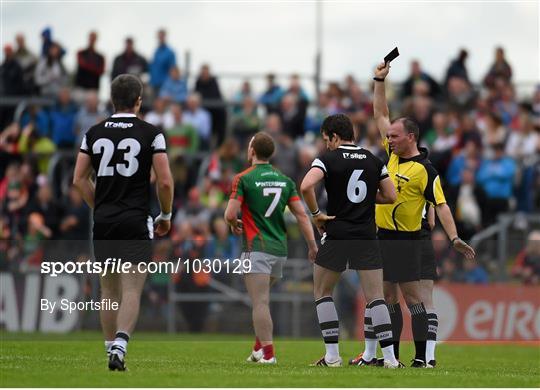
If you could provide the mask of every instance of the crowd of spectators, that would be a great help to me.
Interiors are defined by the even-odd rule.
[[[170,245],[161,244],[159,251],[175,258],[187,254],[235,257],[239,252],[239,241],[230,235],[222,218],[233,176],[246,167],[245,150],[250,137],[259,130],[270,132],[277,143],[274,165],[299,183],[312,161],[324,148],[319,132],[321,122],[327,115],[342,112],[350,116],[354,124],[358,144],[385,158],[372,113],[371,87],[362,85],[351,75],[323,86],[319,96],[309,96],[298,75],[292,74],[287,85],[280,85],[273,73],[267,76],[265,90],[255,92],[249,80],[245,80],[233,96],[225,98],[221,92],[219,82],[208,64],[203,65],[193,83],[189,82],[164,29],[159,31],[157,47],[152,58],[147,59],[137,52],[133,37],[126,38],[124,51],[112,60],[111,78],[123,73],[137,74],[146,84],[142,118],[163,130],[167,137],[172,171],[175,182],[174,219]],[[510,65],[499,46],[481,84],[473,84],[468,75],[467,64],[468,52],[463,48],[449,65],[444,80],[435,80],[417,59],[411,63],[410,75],[399,86],[389,83],[392,116],[407,115],[420,125],[420,145],[429,148],[430,156],[440,175],[461,236],[466,239],[497,221],[498,215],[510,211],[517,212],[516,229],[528,230],[526,215],[539,211],[540,160],[540,86],[524,102],[517,99]],[[13,247],[2,253],[2,269],[28,269],[40,263],[31,252],[42,239],[86,240],[90,231],[90,213],[78,194],[69,186],[71,171],[49,172],[54,156],[74,156],[83,134],[94,124],[111,114],[111,104],[97,100],[100,79],[108,69],[105,57],[98,52],[98,33],[90,32],[87,47],[76,53],[77,68],[69,72],[63,64],[63,58],[68,54],[47,27],[42,33],[42,48],[37,54],[26,47],[24,35],[17,34],[14,46],[6,45],[0,70],[2,95],[21,97],[40,96],[48,98],[53,104],[31,103],[16,119],[14,107],[0,106],[0,238],[13,240]],[[437,229],[433,232],[439,275],[442,280],[482,283],[490,281],[489,273],[481,263],[462,262],[450,248],[446,236]],[[514,269],[513,276],[537,284],[540,275],[537,258],[528,251],[519,258],[523,267]],[[205,289],[207,278],[188,275],[179,279],[194,278],[188,288]],[[154,274],[152,299],[160,299],[163,279]],[[325,204],[324,190],[318,194],[321,206]],[[300,237],[291,225],[291,238]],[[154,198],[152,207],[157,213],[157,202]]]

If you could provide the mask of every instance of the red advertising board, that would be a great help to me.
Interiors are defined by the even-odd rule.
[[[524,286],[508,284],[475,285],[461,284],[437,284],[434,291],[434,305],[439,318],[438,341],[517,341],[540,342],[540,286]],[[363,340],[363,321],[365,302],[361,296],[358,298],[357,329],[357,337]],[[410,315],[404,301],[401,302],[404,321],[404,327],[402,335],[403,340],[411,340]]]

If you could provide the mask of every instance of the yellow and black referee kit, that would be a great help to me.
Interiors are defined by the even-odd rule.
[[[392,204],[376,204],[376,222],[378,229],[378,237],[381,241],[381,253],[383,260],[384,281],[403,282],[420,280],[420,244],[419,240],[423,213],[426,201],[435,206],[446,202],[437,171],[432,165],[428,158],[427,149],[419,148],[420,154],[408,159],[402,158],[392,153],[385,138],[383,144],[389,156],[389,160],[387,164],[388,173],[394,184],[397,192],[397,200]]]

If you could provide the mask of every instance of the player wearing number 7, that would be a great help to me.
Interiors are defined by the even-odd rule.
[[[385,368],[397,368],[402,366],[395,358],[392,345],[392,332],[390,316],[383,294],[382,262],[378,242],[376,238],[375,211],[375,203],[393,203],[396,198],[396,191],[383,162],[368,151],[355,145],[353,126],[349,118],[342,113],[327,117],[322,123],[321,132],[326,145],[329,150],[314,160],[301,185],[301,192],[312,214],[315,223],[320,230],[324,230],[327,236],[316,257],[314,268],[314,294],[317,314],[326,350],[325,355],[312,365],[330,367],[338,367],[342,365],[338,344],[339,332],[339,320],[332,296],[334,288],[343,272],[347,267],[358,271],[365,298],[370,310],[374,332],[382,348]],[[327,211],[330,217],[320,211],[317,204],[314,188],[320,181],[324,181],[328,199]]]
[[[313,229],[292,180],[273,167],[269,162],[275,148],[273,140],[268,134],[259,132],[251,140],[248,147],[248,161],[251,167],[237,175],[233,181],[231,195],[225,213],[225,219],[234,233],[243,235],[243,247],[242,260],[250,259],[250,267],[244,267],[244,277],[247,290],[252,303],[252,314],[256,340],[251,354],[247,360],[252,362],[276,364],[272,339],[273,325],[269,307],[270,286],[282,277],[282,268],[287,256],[287,238],[283,212],[287,206],[296,218],[302,233],[308,245],[308,258],[313,261],[317,251]],[[237,216],[241,212],[241,221]]]
[[[90,128],[83,139],[77,159],[73,181],[87,203],[93,210],[93,239],[95,258],[106,266],[109,258],[134,263],[151,261],[152,253],[151,240],[155,231],[158,235],[165,235],[170,229],[173,186],[163,133],[150,124],[136,118],[142,102],[142,85],[139,79],[133,75],[125,74],[116,77],[111,84],[111,98],[115,111],[114,115]],[[140,299],[147,273],[140,273],[137,266],[127,272],[121,274],[108,272],[100,278],[101,298],[119,302],[119,310],[100,310],[100,318],[105,340],[106,351],[109,357],[109,370],[125,370],[124,360],[129,339],[138,318]],[[156,186],[161,212],[154,222],[150,216],[150,174],[152,168],[156,175]],[[92,172],[96,173],[95,185],[91,179]]]

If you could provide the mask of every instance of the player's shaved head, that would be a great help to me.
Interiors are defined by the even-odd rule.
[[[138,77],[130,74],[121,74],[114,79],[111,84],[111,99],[116,111],[121,111],[134,109],[139,99],[142,95],[143,86]]]
[[[266,161],[270,159],[274,153],[275,147],[274,142],[272,137],[266,133],[262,132],[259,132],[252,137],[251,145],[258,159]]]
[[[333,140],[334,135],[338,135],[341,140],[354,142],[354,130],[353,125],[350,119],[347,115],[343,114],[334,114],[336,115],[331,115],[325,118],[321,126],[321,133],[327,135],[330,140]]]

